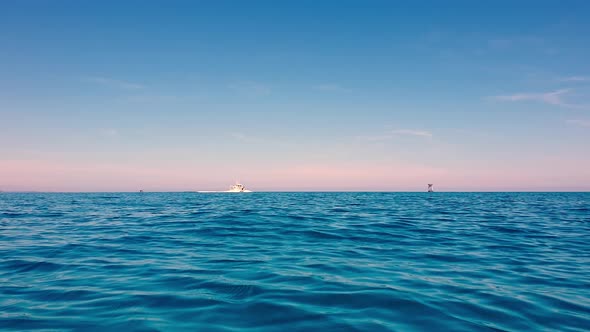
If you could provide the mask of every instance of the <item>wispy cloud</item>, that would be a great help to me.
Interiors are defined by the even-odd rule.
[[[412,136],[427,137],[431,138],[433,136],[431,132],[420,130],[404,129],[401,129],[397,130],[393,130],[391,133],[395,135],[407,135]]]
[[[534,36],[512,36],[508,38],[497,38],[488,40],[487,44],[489,49],[496,50],[504,50],[512,48],[521,47],[541,47],[546,44],[544,39]]]
[[[261,97],[266,96],[271,94],[271,88],[261,83],[250,81],[246,81],[244,82],[236,82],[229,84],[229,88],[233,90],[237,93],[251,98],[256,97]]]
[[[330,84],[322,84],[313,86],[314,90],[330,92],[348,92],[351,90],[350,89],[342,87],[341,85],[329,83]]]
[[[552,56],[554,56],[560,53],[559,47],[557,47],[550,41],[540,37],[534,36],[523,36],[513,36],[501,37],[487,40],[487,48],[481,48],[476,51],[476,54],[481,55],[490,52],[500,52],[505,53],[523,51],[534,52]]]
[[[85,77],[83,81],[94,83],[113,88],[128,90],[133,90],[144,89],[145,87],[144,85],[127,81],[119,80],[110,78],[102,77]]]
[[[248,138],[245,134],[237,132],[236,133],[232,133],[231,136],[235,139],[239,141],[246,141]]]
[[[121,100],[128,102],[137,103],[152,103],[167,102],[171,102],[180,101],[181,97],[173,95],[168,95],[146,94],[134,94],[127,96],[123,97]]]
[[[590,128],[590,120],[574,119],[570,120],[567,120],[566,123],[568,123],[568,124],[582,127],[586,127]]]
[[[488,41],[488,47],[492,49],[504,49],[510,47],[512,44],[513,46],[513,41],[509,39],[493,39]]]
[[[590,77],[582,76],[568,76],[570,77],[566,77],[559,79],[559,81],[564,82],[590,82]]]
[[[374,142],[390,140],[400,136],[409,136],[425,138],[432,138],[433,134],[429,131],[409,129],[395,129],[397,130],[392,130],[380,135],[357,136],[358,140]]]
[[[570,91],[570,89],[561,89],[556,91],[541,93],[520,93],[508,95],[503,95],[490,97],[493,99],[501,101],[536,101],[554,105],[563,105],[564,103],[562,97]]]
[[[254,136],[247,134],[242,133],[244,132],[234,132],[229,135],[233,138],[233,139],[241,143],[260,143],[264,140],[260,137]]]
[[[110,128],[104,128],[106,129],[101,129],[99,132],[100,135],[106,138],[114,138],[119,137],[119,133],[116,129]]]
[[[513,102],[526,101],[530,101],[539,102],[547,104],[552,105],[573,109],[586,109],[590,107],[589,105],[578,104],[574,104],[570,103],[565,100],[565,96],[573,92],[573,89],[561,89],[557,90],[543,93],[520,93],[508,95],[492,96],[491,99],[499,101]]]

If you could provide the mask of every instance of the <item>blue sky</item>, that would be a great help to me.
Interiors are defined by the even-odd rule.
[[[419,1],[405,4],[388,1],[14,1],[0,4],[0,190],[108,191],[216,189],[238,179],[258,190],[425,190],[425,184],[434,182],[439,190],[590,190],[590,42],[590,2],[578,1],[498,1],[483,3],[472,1]]]

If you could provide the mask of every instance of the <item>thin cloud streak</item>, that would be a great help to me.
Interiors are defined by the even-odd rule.
[[[574,119],[570,120],[567,120],[566,123],[577,126],[581,127],[585,127],[590,128],[590,120]]]
[[[564,82],[585,82],[590,81],[590,77],[580,76],[569,76],[571,77],[567,77],[559,79],[559,81]]]
[[[420,130],[405,129],[402,129],[398,130],[393,130],[391,133],[395,135],[406,135],[413,136],[426,137],[430,138],[433,136],[431,132]]]
[[[133,90],[144,89],[146,86],[140,84],[126,81],[109,78],[103,77],[86,77],[83,81],[94,83],[113,88],[128,90]]]
[[[503,95],[488,97],[494,100],[499,101],[510,102],[533,101],[566,108],[575,109],[586,109],[590,107],[587,105],[573,104],[569,103],[564,100],[565,96],[573,92],[573,89],[561,89],[557,90],[543,93],[520,93],[509,95]]]
[[[119,133],[116,129],[110,128],[106,128],[99,131],[100,135],[107,138],[114,138],[119,137]]]
[[[329,92],[350,92],[351,90],[347,88],[342,87],[341,85],[335,84],[329,83],[331,84],[322,84],[313,86],[314,91],[315,90]]]
[[[245,82],[236,82],[229,84],[229,88],[233,90],[238,94],[250,98],[262,97],[270,95],[271,91],[270,87],[260,83],[251,81],[247,81]]]
[[[564,103],[562,99],[562,96],[570,92],[570,89],[561,89],[555,91],[543,93],[520,93],[508,95],[493,96],[492,99],[500,101],[513,101],[511,102],[520,101],[536,101],[545,103],[553,105],[563,105]]]
[[[395,130],[392,130],[382,135],[366,136],[359,136],[355,137],[359,140],[374,142],[390,140],[400,136],[410,136],[422,138],[432,138],[433,134],[429,131],[409,129],[399,129]]]

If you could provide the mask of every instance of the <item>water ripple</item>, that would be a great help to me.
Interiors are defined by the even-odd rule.
[[[512,331],[535,330],[590,331],[590,193],[255,193],[244,195],[212,195],[192,193],[20,194],[1,193],[0,204],[0,330],[32,330],[227,331],[435,331]]]

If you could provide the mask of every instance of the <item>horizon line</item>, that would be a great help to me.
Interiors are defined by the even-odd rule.
[[[550,190],[538,189],[540,190],[436,190],[433,192],[413,190],[264,190],[248,192],[242,194],[257,193],[590,193],[590,189]],[[0,190],[0,193],[43,194],[57,194],[61,193],[65,194],[100,193],[136,193],[140,194],[151,193],[229,193],[224,191],[206,192],[202,192],[195,190],[174,190],[170,191],[164,190],[144,191],[146,190],[128,191],[53,191],[21,190],[12,190],[4,191]]]

